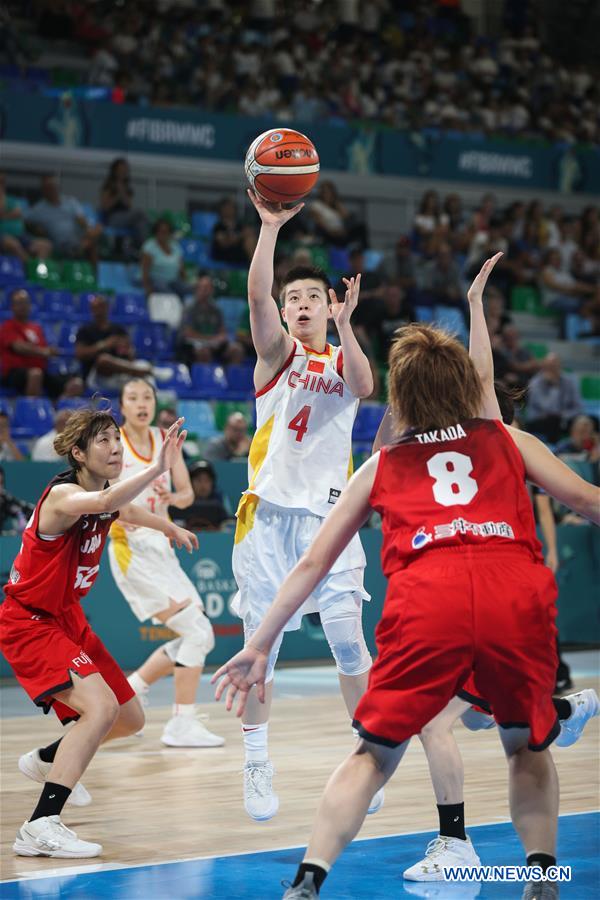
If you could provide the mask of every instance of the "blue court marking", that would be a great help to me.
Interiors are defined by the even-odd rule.
[[[1,883],[0,895],[4,900],[104,900],[258,900],[277,900],[283,895],[282,880],[292,880],[297,866],[303,855],[303,847],[192,860],[27,879]],[[415,897],[445,900],[519,900],[524,889],[521,883],[420,883],[403,881],[403,869],[421,859],[427,842],[436,835],[432,831],[354,841],[343,853],[320,892],[322,900],[386,900]],[[561,865],[571,865],[573,880],[560,886],[560,900],[596,900],[600,895],[600,812],[560,816],[559,823],[558,858]],[[520,865],[524,863],[522,849],[510,822],[470,827],[470,832],[483,865]]]

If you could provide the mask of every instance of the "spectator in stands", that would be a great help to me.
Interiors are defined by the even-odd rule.
[[[416,315],[401,286],[394,282],[384,284],[383,296],[382,313],[377,326],[378,358],[380,362],[387,363],[390,347],[396,330],[403,325],[415,320]]]
[[[412,252],[410,240],[406,235],[401,235],[396,242],[394,254],[383,261],[383,272],[385,280],[396,283],[407,293],[414,291],[416,284],[416,271],[415,258]]]
[[[248,424],[244,415],[240,412],[234,412],[228,416],[222,436],[213,438],[208,443],[205,450],[205,458],[211,461],[222,460],[245,459],[248,455],[251,439],[248,433]]]
[[[235,337],[236,341],[243,347],[245,359],[256,360],[256,352],[252,338],[250,326],[250,315],[249,306],[246,304],[239,319]],[[275,291],[274,296],[279,295]]]
[[[501,335],[505,326],[512,323],[511,315],[506,312],[506,303],[505,298],[502,292],[493,286],[486,286],[485,311],[485,317],[489,333],[493,344],[495,337]]]
[[[216,361],[228,364],[243,362],[245,354],[243,346],[235,340],[230,340],[226,329],[222,312],[214,301],[214,291],[212,279],[207,275],[202,275],[197,280],[192,301],[185,309],[178,337],[179,354],[181,359],[189,365],[195,362],[209,363]]]
[[[577,415],[571,422],[569,430],[569,436],[560,441],[555,449],[557,454],[575,455],[597,466],[600,461],[600,438],[592,418],[586,415]]]
[[[103,295],[96,295],[90,301],[89,307],[92,321],[81,326],[77,333],[75,345],[75,355],[81,364],[84,377],[91,387],[118,387],[122,380],[136,376],[152,376],[154,367],[148,362],[135,359],[135,352],[129,335],[124,327],[110,321],[108,300]]]
[[[368,245],[365,225],[356,218],[341,202],[337,189],[331,180],[320,181],[316,200],[309,201],[308,212],[314,223],[317,238],[338,247],[343,247],[353,242],[364,248]]]
[[[244,225],[238,217],[235,202],[231,197],[226,197],[221,200],[218,209],[219,217],[213,228],[211,250],[211,256],[216,261],[228,263],[234,265],[248,265],[252,258],[257,240],[256,230],[252,226]]]
[[[445,242],[440,244],[434,258],[424,263],[422,267],[421,277],[422,301],[429,305],[436,305],[440,304],[458,308],[465,314],[465,304],[459,268],[452,255],[450,246]]]
[[[0,325],[0,347],[2,358],[2,384],[28,396],[41,396],[44,391],[55,398],[62,392],[64,380],[47,372],[49,359],[58,355],[58,349],[48,344],[41,325],[31,320],[31,304],[28,291],[18,288],[10,294],[12,317]]]
[[[54,448],[54,440],[64,429],[73,411],[70,409],[62,409],[55,412],[54,426],[51,430],[37,439],[34,444],[31,451],[31,457],[32,461],[57,462],[62,458],[56,452]]]
[[[33,504],[15,497],[6,491],[5,476],[5,470],[0,466],[0,533],[8,533],[12,530],[23,531],[27,523],[35,508]]]
[[[0,411],[0,461],[21,461],[26,458],[12,438],[10,424],[10,419],[7,413]]]
[[[449,228],[449,216],[441,211],[439,195],[436,191],[428,190],[422,196],[418,211],[413,221],[413,231],[417,247],[421,248],[427,240],[431,239],[431,244],[433,251],[439,246],[440,242],[445,241]]]
[[[502,339],[500,350],[504,359],[505,370],[503,377],[505,384],[525,390],[531,378],[541,369],[541,362],[535,358],[529,349],[522,344],[518,329],[514,324],[510,323],[504,326],[502,330]]]
[[[134,192],[131,183],[129,164],[125,157],[117,157],[111,164],[100,193],[100,208],[103,224],[112,228],[129,230],[131,237],[131,244],[136,250],[140,248],[148,233],[148,222],[146,214],[133,206]]]
[[[26,221],[29,227],[37,233],[50,239],[53,246],[53,252],[60,257],[79,258],[85,257],[93,264],[97,262],[98,248],[98,241],[102,231],[102,226],[89,221],[80,202],[74,197],[60,193],[59,180],[56,175],[48,174],[41,178],[41,190],[42,198],[27,212]]]
[[[0,253],[15,256],[24,262],[30,258],[47,259],[52,253],[52,243],[45,238],[35,238],[27,234],[25,227],[24,213],[18,198],[6,193],[6,179],[4,173],[0,173]]]
[[[154,224],[152,231],[153,236],[144,242],[142,246],[141,264],[142,284],[147,295],[154,292],[165,293],[175,293],[182,299],[189,290],[185,280],[185,272],[182,249],[177,241],[173,237],[173,226],[168,218],[164,217],[158,219]]]
[[[548,308],[563,312],[585,312],[586,302],[596,298],[598,294],[598,287],[585,282],[576,280],[568,271],[562,269],[561,254],[558,249],[549,249],[543,256],[543,266],[540,273],[543,301]]]
[[[231,513],[226,509],[221,492],[217,490],[215,469],[207,460],[200,460],[192,465],[189,470],[191,482],[194,493],[194,499],[193,504],[177,514],[183,521],[183,527],[193,531],[218,531],[225,522],[232,519]]]
[[[571,418],[581,412],[581,402],[577,385],[572,376],[563,373],[560,358],[554,353],[549,353],[541,363],[541,370],[530,380],[527,401],[527,429],[541,436],[550,443],[555,444],[565,432]]]

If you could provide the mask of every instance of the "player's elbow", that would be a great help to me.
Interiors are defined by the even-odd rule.
[[[370,371],[368,376],[366,375],[356,380],[356,382],[353,387],[353,394],[359,399],[366,399],[372,396],[374,388],[374,380]]]

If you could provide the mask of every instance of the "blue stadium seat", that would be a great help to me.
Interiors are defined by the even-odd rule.
[[[53,408],[49,399],[37,397],[19,397],[15,402],[11,431],[15,438],[29,438],[45,434],[53,428],[54,416]]]
[[[74,356],[74,349],[77,333],[80,327],[79,323],[67,322],[63,322],[58,329],[58,339],[57,344],[63,355],[70,357]]]
[[[433,320],[434,313],[432,308],[427,306],[419,306],[421,305],[415,307],[415,313],[417,321],[429,323]]]
[[[214,226],[218,220],[217,213],[206,211],[198,211],[193,213],[191,219],[193,235],[205,238],[211,238]]]
[[[457,309],[441,305],[436,305],[434,313],[434,322],[447,331],[456,335],[459,339],[465,343],[468,341],[468,334],[464,318],[461,312]]]
[[[106,290],[127,292],[135,288],[131,268],[127,264],[114,262],[100,262],[98,265],[98,283],[100,290]]]
[[[225,326],[230,337],[235,337],[242,314],[247,307],[247,302],[245,299],[230,297],[219,297],[215,301],[223,315]]]
[[[386,408],[381,404],[365,403],[361,403],[354,425],[353,434],[353,441],[371,443],[374,439],[384,414]]]
[[[0,286],[6,286],[12,289],[25,284],[26,280],[25,272],[21,261],[15,257],[9,256],[0,256]]]
[[[574,341],[579,339],[581,335],[587,334],[591,332],[591,324],[590,320],[584,318],[574,313],[570,313],[565,316],[565,339]]]
[[[180,396],[184,396],[192,390],[192,383],[188,368],[184,365],[180,363],[175,363],[168,365],[160,365],[161,377],[156,377],[157,386],[161,390],[173,390]],[[166,374],[170,371],[170,375]]]
[[[368,249],[364,251],[364,257],[365,269],[367,272],[371,272],[377,269],[380,265],[383,259],[383,253],[372,249]]]
[[[209,401],[188,399],[190,400],[180,400],[177,405],[178,413],[185,418],[185,428],[199,439],[207,439],[218,435],[219,433],[215,423],[214,411]]]
[[[69,320],[73,318],[74,306],[74,297],[71,291],[65,290],[46,290],[41,292],[40,313],[41,317],[53,321]]]
[[[173,336],[165,323],[159,322],[146,322],[132,327],[134,345],[139,359],[164,360],[172,359],[173,353]]]
[[[67,409],[72,410],[76,410],[87,407],[89,403],[89,400],[83,397],[68,397],[59,399],[56,405],[57,410]]]
[[[227,367],[226,372],[227,386],[226,397],[230,400],[248,400],[253,398],[255,391],[253,377],[254,366],[243,364],[241,365],[231,365]]]
[[[329,262],[331,269],[345,273],[349,271],[350,266],[349,255],[347,249],[337,248],[329,248]]]
[[[197,363],[192,365],[191,370],[192,385],[195,396],[202,399],[227,399],[227,382],[225,371],[222,366],[211,364]]]
[[[110,315],[111,320],[120,324],[131,324],[148,321],[148,312],[144,295],[142,292],[133,292],[116,293]]]

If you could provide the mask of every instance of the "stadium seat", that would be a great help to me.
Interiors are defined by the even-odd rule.
[[[147,313],[152,322],[161,322],[165,323],[172,329],[176,330],[180,327],[183,311],[183,306],[181,300],[176,294],[168,293],[154,293],[149,295]]]
[[[350,265],[348,250],[341,248],[332,248],[329,249],[329,264],[328,268],[345,273],[349,271]]]
[[[83,261],[67,261],[63,264],[62,273],[62,281],[65,286],[74,292],[92,291],[96,289],[96,280],[93,267],[90,263]]]
[[[365,271],[370,272],[375,271],[380,265],[383,259],[383,253],[379,251],[369,249],[364,251]]]
[[[61,266],[56,260],[29,260],[26,264],[27,280],[37,284],[42,284],[50,288],[60,289],[62,285]]]
[[[581,377],[580,384],[580,392],[583,399],[587,401],[600,401],[600,376],[594,375],[585,375]]]
[[[89,403],[89,400],[83,397],[69,397],[65,398],[62,398],[57,401],[56,408],[58,410],[66,409],[75,411],[79,409],[87,407]]]
[[[0,286],[8,286],[12,289],[25,283],[26,277],[22,262],[15,257],[9,256],[0,256]]]
[[[251,402],[237,401],[218,401],[214,407],[214,415],[216,427],[219,431],[223,431],[228,417],[235,412],[241,412],[249,423],[254,427],[256,419],[255,412],[256,414],[255,404]]]
[[[420,305],[415,307],[415,311],[416,321],[428,323],[433,321],[434,313],[432,307]]]
[[[43,318],[53,321],[59,321],[74,318],[74,298],[71,291],[63,290],[47,290],[42,293],[40,305],[39,315]]]
[[[329,264],[329,253],[324,247],[316,246],[310,247],[310,253],[313,265],[327,271]]]
[[[128,292],[135,288],[133,277],[132,268],[128,265],[123,263],[109,262],[100,262],[98,265],[98,285],[99,289],[105,291]]]
[[[219,434],[218,430],[215,423],[215,418],[212,406],[209,402],[201,400],[183,399],[178,402],[178,414],[185,418],[185,427],[189,433],[194,435],[199,439],[208,439]]]
[[[463,315],[458,309],[441,305],[435,307],[433,319],[440,327],[455,335],[462,341],[466,343],[468,339],[468,335]]]
[[[229,400],[246,400],[250,399],[254,396],[253,365],[243,365],[231,365],[227,367],[226,372],[227,386],[226,395]]]
[[[374,439],[384,414],[385,410],[385,406],[381,404],[365,403],[361,403],[354,425],[353,434],[353,441],[360,442],[372,442]]]
[[[591,333],[591,322],[589,319],[585,319],[575,313],[570,313],[565,316],[565,338],[568,340],[574,341],[587,334]]]
[[[218,220],[218,216],[215,212],[203,211],[198,211],[193,213],[191,218],[192,232],[194,236],[206,238],[211,238],[214,227]]]
[[[119,324],[132,324],[149,321],[148,311],[143,293],[139,292],[125,292],[116,294],[112,306],[110,316],[111,320]]]
[[[240,298],[245,298],[247,295],[247,270],[237,270],[233,269],[225,272],[225,277],[228,295]]]
[[[195,396],[201,399],[227,399],[227,381],[224,368],[218,365],[201,363],[192,364],[191,371],[192,385]]]
[[[178,363],[173,363],[160,366],[160,376],[156,376],[157,387],[161,390],[171,390],[183,396],[191,391],[192,387],[192,383],[188,368],[184,364]]]
[[[165,360],[172,359],[173,349],[173,338],[167,326],[160,322],[147,322],[133,326],[133,339],[138,358],[150,360]]]
[[[60,326],[58,332],[58,346],[64,356],[73,356],[76,337],[80,327],[79,323],[63,322]]]
[[[29,438],[39,436],[48,432],[53,428],[54,416],[53,408],[49,399],[37,397],[18,397],[15,402],[12,424],[12,433],[15,438]]]
[[[223,315],[225,326],[230,337],[235,337],[241,317],[247,306],[247,301],[238,297],[218,297],[215,302]]]

